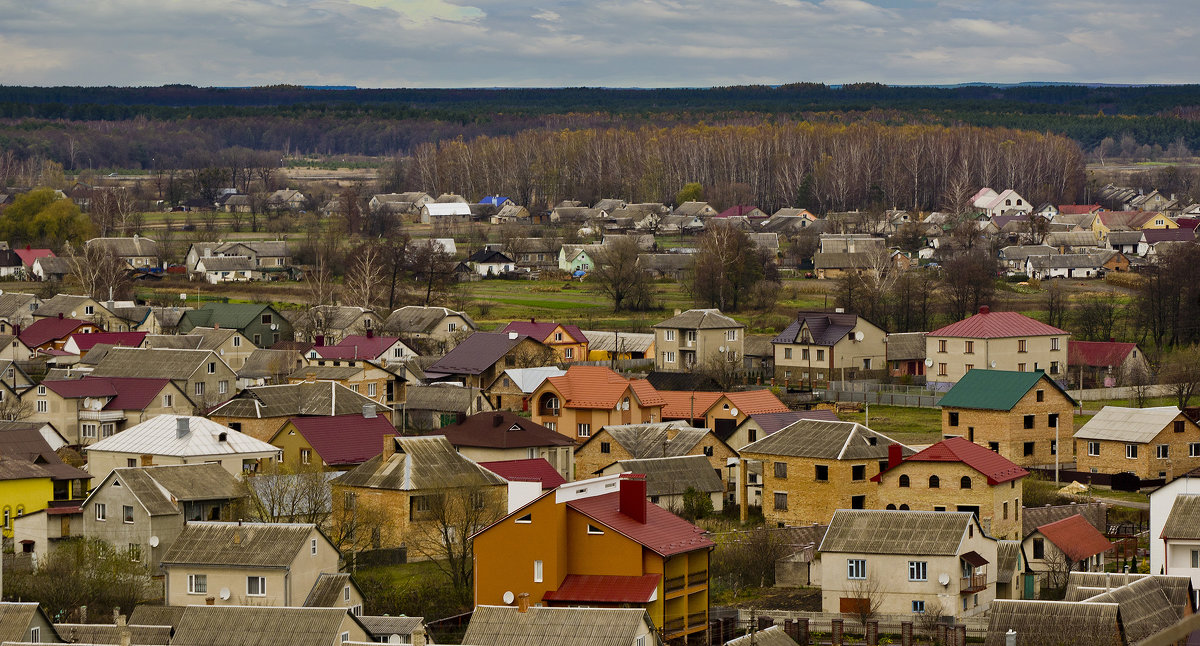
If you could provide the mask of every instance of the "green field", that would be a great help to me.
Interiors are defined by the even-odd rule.
[[[872,405],[869,409],[869,421],[866,416],[868,412],[858,413],[842,413],[838,416],[845,421],[869,422],[868,427],[904,444],[933,444],[942,439],[941,424],[941,411],[937,408],[921,408]]]

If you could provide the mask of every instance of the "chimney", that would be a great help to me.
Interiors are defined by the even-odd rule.
[[[128,627],[126,617],[125,615],[118,615],[116,618],[116,624],[119,630],[119,646],[130,646],[132,639],[131,629]]]
[[[390,459],[393,454],[394,456],[396,445],[396,436],[393,434],[388,434],[383,436],[383,441],[382,460],[385,462]]]
[[[518,333],[514,331],[510,331],[508,334],[508,338],[511,340],[515,340],[517,339],[519,335]]]
[[[518,612],[523,614],[528,612],[529,607],[529,600],[530,596],[529,593],[522,592],[518,596]]]
[[[366,334],[367,339],[373,338],[374,334],[372,329],[367,329]]]
[[[990,307],[986,305],[984,305],[979,308],[978,314],[986,314],[990,313]]]
[[[176,417],[177,425],[177,438],[183,438],[187,436],[190,431],[190,417]]]
[[[214,330],[218,330],[220,329],[220,325],[219,322],[214,322],[213,327]]]
[[[645,474],[622,474],[620,479],[619,502],[619,511],[623,514],[642,524],[646,524],[646,510],[647,500],[646,495],[647,487]]]
[[[61,320],[64,318],[64,314],[61,312],[59,312],[57,316],[57,318]]]
[[[315,338],[315,344],[314,342],[315,347],[324,347],[324,343],[325,339],[324,335],[316,335]]]
[[[362,414],[363,418],[368,419],[372,419],[376,418],[376,408],[374,404],[364,404],[362,410]]]
[[[207,605],[211,606],[215,605],[215,597],[211,596],[207,596],[205,599],[206,606]]]
[[[153,466],[153,460],[154,456],[150,454],[144,454],[140,456],[140,466],[145,467]]]
[[[534,317],[531,317],[530,319],[530,323],[534,323],[536,322]]]
[[[467,416],[465,412],[460,412],[456,414],[456,424],[463,424],[466,420]]]
[[[493,426],[498,427],[502,425],[504,420],[504,416],[499,413],[493,414]]]
[[[305,381],[308,383],[315,383],[315,372],[307,372],[305,375]]]
[[[889,471],[899,465],[902,461],[902,449],[900,444],[894,443],[888,446],[887,470]]]

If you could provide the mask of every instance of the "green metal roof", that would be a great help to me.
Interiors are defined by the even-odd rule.
[[[999,410],[1009,411],[1044,377],[1051,384],[1074,404],[1073,398],[1056,382],[1045,375],[1044,371],[1024,372],[981,369],[974,369],[967,372],[938,402],[941,407]]]
[[[196,327],[213,327],[215,323],[225,328],[240,329],[255,321],[265,310],[270,309],[274,313],[269,305],[250,303],[206,303],[200,310],[191,310],[184,312],[183,319],[191,323]]]

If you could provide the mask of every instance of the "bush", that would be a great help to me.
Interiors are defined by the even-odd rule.
[[[60,541],[51,553],[43,557],[34,570],[7,572],[5,578],[5,598],[38,602],[54,622],[79,621],[78,609],[86,605],[92,617],[110,617],[117,607],[125,614],[131,613],[135,605],[149,600],[151,579],[148,568],[139,561],[131,559],[130,553],[100,539],[73,538]]]
[[[682,516],[689,521],[694,521],[698,519],[706,517],[713,513],[714,507],[711,496],[692,487],[688,487],[683,494],[683,505]]]

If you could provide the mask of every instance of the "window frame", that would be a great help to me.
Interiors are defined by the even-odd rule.
[[[1088,441],[1087,446],[1087,455],[1090,457],[1097,457],[1100,455],[1101,447],[1101,443],[1098,441]]]
[[[924,582],[928,581],[928,561],[908,561],[908,581],[913,582]]]
[[[251,597],[264,597],[267,595],[265,585],[266,581],[264,576],[253,575],[247,576],[246,585],[246,596]],[[258,583],[258,592],[251,592],[251,582],[254,581]]]
[[[106,503],[99,502],[95,504],[95,520],[101,522],[107,522],[107,512]]]
[[[207,574],[187,574],[187,593],[190,594],[200,595],[207,594]]]
[[[867,580],[866,567],[866,559],[851,559],[847,558],[847,580]]]

